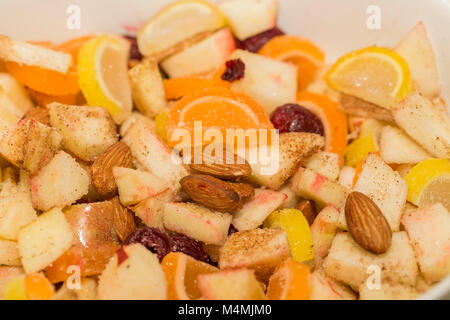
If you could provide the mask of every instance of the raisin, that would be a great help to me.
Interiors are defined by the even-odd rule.
[[[262,46],[268,42],[268,41],[277,36],[284,35],[285,33],[277,27],[274,27],[274,28],[261,33],[251,37],[243,41],[237,40],[236,39],[236,44],[237,48],[249,51],[255,53],[256,53],[260,50]]]
[[[236,59],[234,60],[230,60],[226,62],[226,69],[222,76],[221,77],[222,80],[232,82],[243,78],[245,74],[245,65],[242,61],[241,59]]]
[[[129,59],[132,60],[136,60],[140,61],[144,58],[143,57],[138,47],[136,37],[128,35],[123,36],[130,42],[130,54]]]
[[[276,129],[278,129],[280,133],[289,132],[306,132],[319,134],[324,136],[324,127],[320,119],[312,112],[306,108],[296,104],[287,104],[282,106],[281,106],[274,110],[270,117],[270,119]]]

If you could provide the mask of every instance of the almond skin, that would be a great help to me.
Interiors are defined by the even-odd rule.
[[[232,152],[228,151],[228,153],[225,148],[221,156],[218,155],[216,156],[207,155],[203,154],[202,163],[194,163],[190,165],[191,169],[199,173],[204,174],[210,175],[220,179],[227,180],[234,180],[243,178],[249,176],[251,173],[251,168],[247,161]]]
[[[297,206],[296,205],[296,209],[300,210],[303,214],[310,225],[312,225],[317,215],[317,211],[315,205],[312,201],[306,200],[301,200]]]
[[[92,182],[99,194],[105,197],[114,197],[117,193],[117,186],[111,170],[115,167],[123,167],[132,168],[132,155],[128,146],[122,142],[117,142],[111,146],[93,162],[90,169]]]
[[[128,209],[122,206],[120,202],[118,197],[115,197],[109,201],[112,203],[113,211],[113,221],[116,233],[121,241],[124,241],[136,228],[136,226],[133,213]]]
[[[365,249],[373,253],[380,254],[384,253],[390,248],[392,240],[392,231],[386,219],[377,205],[367,196],[359,192],[352,192],[347,199],[345,207],[345,215],[350,233],[356,242]]]
[[[195,174],[184,177],[179,181],[183,190],[192,200],[208,208],[221,212],[231,212],[242,207],[242,202],[240,196],[230,184],[211,176],[198,174]]]
[[[51,126],[50,121],[50,117],[48,109],[44,107],[36,107],[32,109],[31,109],[24,114],[23,119],[26,120],[35,120],[45,125],[50,126]]]
[[[247,201],[254,196],[255,192],[253,187],[249,184],[245,183],[236,183],[238,182],[232,183],[231,182],[229,183],[239,195],[242,201],[245,202]]]

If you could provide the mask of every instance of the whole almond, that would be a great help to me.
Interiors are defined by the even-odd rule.
[[[221,155],[210,155],[203,152],[201,162],[196,164],[196,160],[194,157],[194,163],[190,165],[191,169],[200,173],[209,175],[225,180],[231,180],[240,179],[249,176],[251,173],[251,168],[247,161],[241,157],[226,149],[224,149]]]
[[[392,240],[392,232],[388,222],[377,205],[367,196],[359,192],[352,192],[347,199],[345,207],[345,214],[347,223],[350,233],[354,239],[360,246],[369,251],[378,254],[384,253],[390,248]]]
[[[100,195],[107,197],[111,197],[117,194],[117,186],[111,170],[115,167],[125,167],[132,168],[132,155],[128,146],[123,142],[117,142],[111,146],[93,162],[90,169],[92,182]]]
[[[109,201],[112,203],[113,209],[113,221],[116,233],[121,241],[124,241],[136,228],[136,226],[133,213],[128,209],[122,206],[120,202],[118,197],[115,197]]]
[[[198,174],[194,174],[185,177],[180,180],[181,187],[188,196],[194,201],[208,208],[222,212],[231,212],[242,207],[242,202],[240,196],[230,184],[211,176]]]
[[[253,197],[255,193],[254,189],[250,184],[244,183],[236,183],[238,182],[232,183],[231,182],[229,183],[239,195],[242,201],[244,202],[248,201],[251,197]]]
[[[303,214],[310,225],[313,223],[317,215],[317,211],[314,203],[311,201],[303,199],[299,203],[296,207],[296,209],[300,210]]]
[[[35,120],[39,122],[48,126],[51,126],[50,121],[50,117],[48,109],[44,107],[35,107],[26,112],[24,116],[23,115],[23,119],[28,120]]]

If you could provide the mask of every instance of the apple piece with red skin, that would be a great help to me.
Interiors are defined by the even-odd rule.
[[[176,191],[180,189],[179,180],[188,174],[187,169],[183,166],[181,158],[174,154],[170,148],[161,140],[154,131],[154,127],[147,121],[138,116],[129,126],[124,134],[122,141],[128,145],[135,160],[136,160],[138,167],[145,169],[168,183],[170,189]]]
[[[256,279],[254,270],[246,269],[224,270],[207,274],[202,274],[198,276],[198,286],[202,294],[202,298],[209,300],[265,300],[265,295],[261,283]]]
[[[314,200],[319,206],[324,207],[330,204],[337,208],[343,208],[348,194],[349,194],[349,190],[343,186],[314,171],[300,167],[292,179],[292,186],[295,192],[300,196],[304,198]]]
[[[255,189],[255,195],[244,204],[242,208],[233,213],[232,225],[239,231],[243,231],[258,228],[271,213],[280,207],[287,198],[286,194],[266,189]]]
[[[244,40],[272,28],[276,25],[279,6],[279,0],[226,0],[219,3],[219,8],[225,16],[235,36],[240,40]]]
[[[323,270],[316,270],[311,274],[310,281],[311,289],[310,300],[356,300],[356,296],[354,292],[350,289],[343,285],[326,276]]]
[[[450,214],[442,204],[439,203],[432,206],[422,208],[405,213],[402,218],[402,222],[409,237],[412,245],[415,251],[422,275],[429,282],[433,283],[442,279],[450,273]]]
[[[329,205],[323,209],[319,212],[310,228],[314,246],[314,256],[315,268],[316,270],[320,268],[322,264],[324,259],[328,253],[330,247],[338,229],[337,224],[340,215],[340,211],[333,206]]]
[[[162,179],[149,172],[142,171],[123,167],[113,167],[113,175],[117,185],[120,201],[125,206],[134,205],[141,201],[154,196],[169,189],[169,187],[166,182]]]
[[[165,204],[164,209],[164,227],[168,230],[183,234],[195,240],[204,242],[208,244],[214,244],[219,245],[223,244],[228,234],[228,232],[232,219],[231,214],[214,211],[193,203],[180,203],[170,202]]]
[[[163,220],[164,208],[165,203],[170,202],[174,197],[174,193],[170,190],[166,190],[162,192],[143,201],[132,207],[132,211],[134,212],[137,217],[139,217],[146,226],[151,227],[162,229],[164,228]]]
[[[163,300],[167,299],[167,283],[165,275],[160,265],[158,257],[140,244],[132,244],[123,247],[114,254],[102,273],[99,279],[98,290],[98,299],[103,300]],[[119,254],[121,258],[119,262]]]
[[[46,272],[50,281],[54,283],[66,280],[72,274],[67,272],[67,268],[72,265],[76,265],[80,267],[81,276],[88,276],[97,275],[102,272],[109,260],[120,247],[119,241],[114,226],[113,211],[113,207],[112,203],[108,201],[94,203],[74,205],[64,211],[64,215],[69,223],[75,239],[72,246],[50,266],[46,268]]]
[[[225,28],[216,32],[207,38],[167,58],[161,62],[161,66],[164,71],[169,77],[174,78],[186,77],[204,74],[213,71],[224,64],[236,48],[235,41],[229,28]]]

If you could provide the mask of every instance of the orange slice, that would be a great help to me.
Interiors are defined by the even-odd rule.
[[[220,87],[229,88],[231,85],[231,83],[220,79],[212,79],[197,77],[189,77],[185,78],[181,78],[165,79],[163,82],[167,100],[177,100],[187,95],[206,88]]]
[[[165,256],[161,263],[162,268],[166,276],[168,287],[168,300],[193,300],[201,298],[201,293],[197,285],[197,277],[201,274],[210,273],[219,271],[218,269],[206,263],[197,260],[185,254],[178,252],[172,252]]]
[[[273,126],[263,107],[245,94],[233,92],[230,89],[214,87],[216,88],[206,88],[188,95],[178,101],[171,109],[169,113],[167,126],[168,140],[170,146],[184,147],[204,145],[212,143],[224,143],[227,133],[227,129],[243,129],[244,134],[248,130],[266,129],[269,134]],[[215,129],[215,133],[221,133],[223,141],[218,141],[214,138],[206,138],[205,133],[211,129]],[[196,129],[194,137],[194,128],[197,128],[201,126],[202,133]],[[259,135],[257,144],[261,142],[261,135]],[[226,141],[232,145],[235,141]],[[200,139],[193,139],[198,137],[200,132]],[[185,135],[181,138],[180,139],[180,135]],[[257,130],[257,134],[261,133]]]
[[[279,264],[270,279],[267,290],[267,296],[269,300],[309,300],[311,288],[309,282],[310,272],[307,266],[290,258]]]
[[[67,42],[60,45],[55,45],[49,42],[44,42],[34,43],[55,50],[71,54],[73,59],[74,63],[66,74],[34,66],[30,66],[13,62],[6,62],[5,65],[8,72],[20,82],[30,88],[36,91],[50,95],[62,96],[69,95],[76,95],[80,90],[78,83],[77,68],[76,64],[79,48],[88,40],[92,38],[91,36],[84,36]]]
[[[348,141],[347,142],[348,127],[346,115],[339,109],[337,104],[326,96],[308,92],[299,92],[297,99],[299,104],[307,108],[316,114],[321,120],[324,126],[326,142],[326,150],[338,154],[343,160]]]
[[[274,37],[260,49],[259,53],[265,56],[292,63],[298,67],[298,91],[305,90],[308,85],[313,81],[319,69],[322,68],[325,60],[325,56],[322,50],[309,40],[297,36],[285,35]]]
[[[25,290],[27,295],[30,300],[50,300],[54,294],[55,290],[53,285],[47,278],[43,273],[36,273],[25,276]]]
[[[52,102],[57,102],[70,105],[82,105],[83,103],[82,95],[78,93],[76,94],[58,96],[56,95],[50,95],[43,93],[35,91],[36,90],[29,89],[28,91],[33,101],[38,105],[44,107],[48,104]]]

